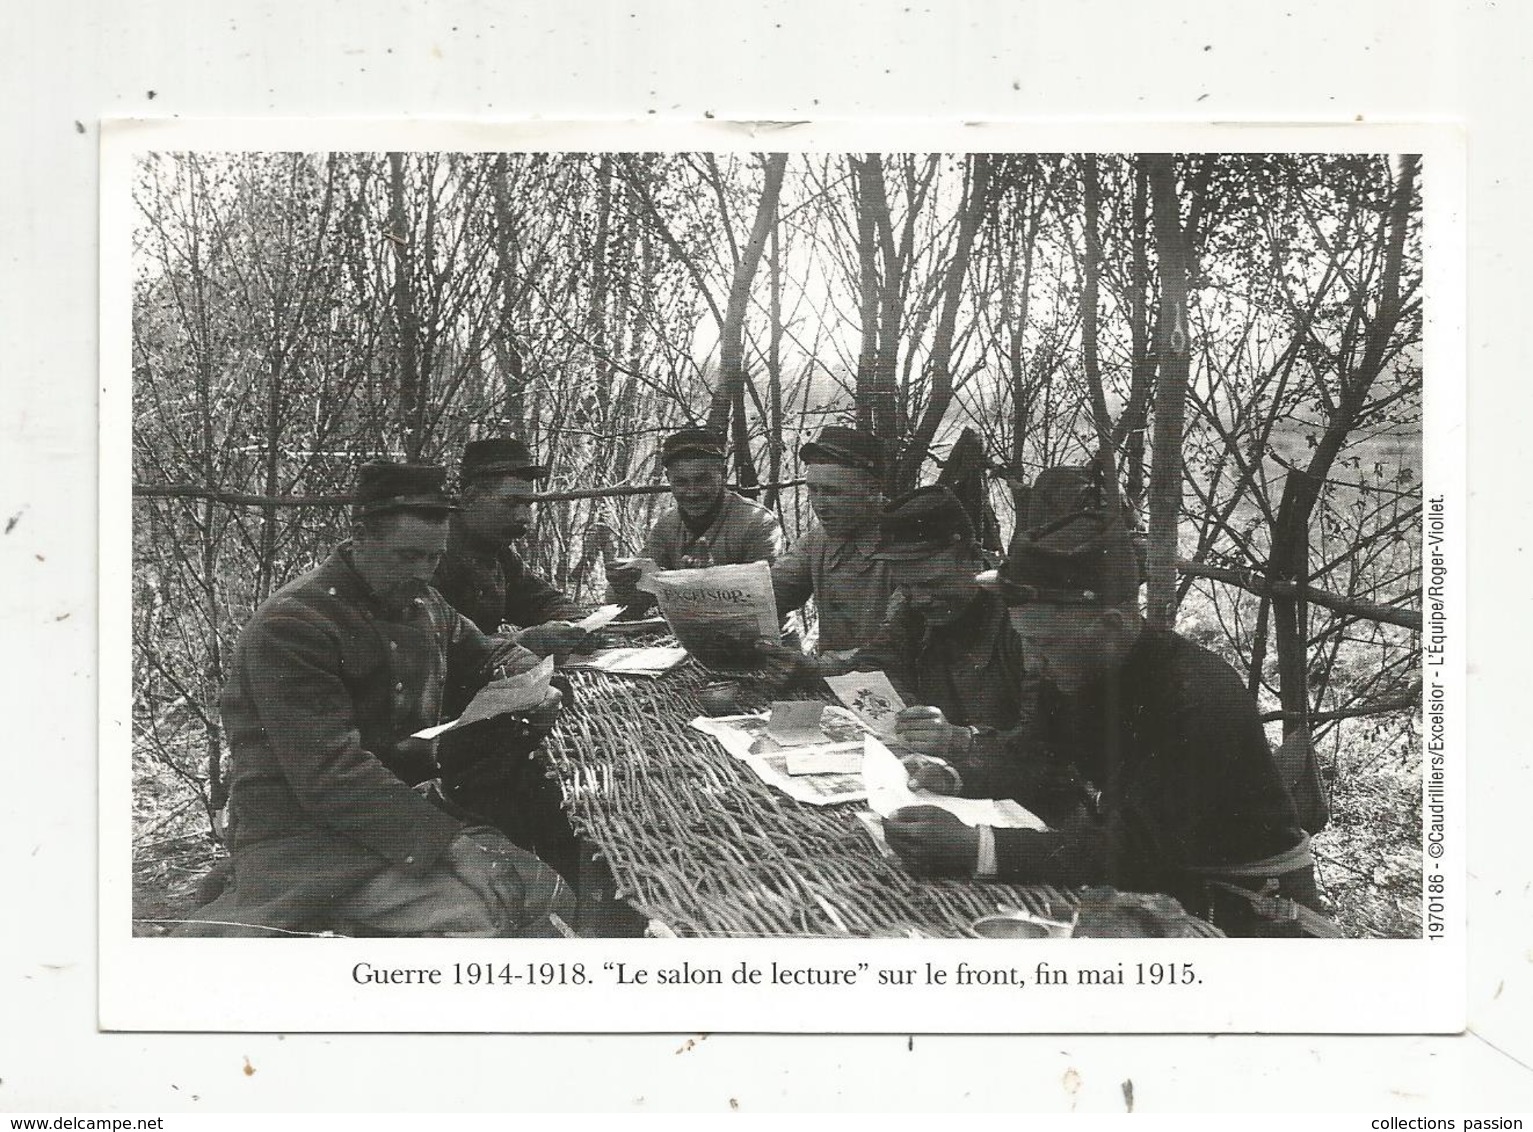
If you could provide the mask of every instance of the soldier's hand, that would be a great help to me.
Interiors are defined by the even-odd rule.
[[[409,736],[395,743],[388,762],[404,777],[412,779],[433,777],[436,769],[435,741]]]
[[[856,649],[823,652],[814,657],[812,662],[818,675],[822,676],[837,676],[853,671],[856,664]]]
[[[525,717],[527,723],[532,729],[545,732],[551,729],[557,722],[562,709],[563,696],[558,688],[549,687],[541,704],[529,711]]]
[[[770,687],[779,687],[814,672],[814,662],[797,649],[772,640],[763,639],[757,641],[754,646],[761,677]]]
[[[944,759],[922,754],[902,756],[901,761],[908,775],[908,785],[911,790],[924,790],[935,794],[958,795],[962,789],[962,779],[959,771]]]
[[[969,729],[948,723],[941,709],[933,706],[919,706],[903,709],[895,717],[895,739],[913,750],[943,758],[952,758],[966,753],[972,745],[973,737]]]
[[[884,820],[884,834],[889,845],[911,871],[924,875],[945,876],[971,876],[977,863],[979,832],[951,814],[934,806],[912,806],[898,810]]]
[[[590,635],[588,631],[568,621],[556,620],[523,629],[516,637],[518,645],[542,657],[553,656],[561,662],[571,653],[583,651]]]
[[[518,644],[514,632],[504,626],[505,635],[498,634],[490,638],[492,650],[481,671],[481,676],[486,682],[510,677],[529,671],[536,666],[539,657]]]

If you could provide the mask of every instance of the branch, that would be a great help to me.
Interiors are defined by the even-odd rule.
[[[1263,723],[1294,719],[1306,719],[1311,723],[1315,723],[1384,714],[1416,707],[1420,701],[1419,687],[1414,693],[1388,700],[1324,712],[1303,713],[1276,711],[1262,713],[1259,718]]]
[[[1259,596],[1293,597],[1301,594],[1307,602],[1341,613],[1399,626],[1419,632],[1423,628],[1421,611],[1397,608],[1330,593],[1308,585],[1302,586],[1290,581],[1270,582],[1254,571],[1223,567],[1180,560],[1177,564],[1178,573],[1228,583]]]

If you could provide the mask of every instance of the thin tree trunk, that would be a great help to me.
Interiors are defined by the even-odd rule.
[[[1101,257],[1100,218],[1100,197],[1095,154],[1085,154],[1081,166],[1085,212],[1085,255],[1082,306],[1082,358],[1098,446],[1095,461],[1108,488],[1110,506],[1118,494],[1117,462],[1098,353]]]
[[[953,339],[958,312],[963,296],[963,286],[980,217],[988,204],[991,158],[989,154],[980,153],[972,155],[969,190],[962,206],[954,251],[943,286],[942,305],[928,362],[930,377],[930,397],[901,461],[895,487],[907,490],[916,483],[929,448],[952,401],[954,388],[951,368]]]
[[[1389,344],[1401,314],[1399,288],[1404,246],[1416,174],[1416,156],[1403,156],[1388,215],[1381,218],[1380,239],[1386,244],[1381,291],[1376,314],[1369,325],[1363,356],[1354,368],[1345,356],[1338,359],[1339,398],[1307,468],[1290,472],[1286,478],[1273,535],[1267,576],[1272,583],[1291,583],[1296,587],[1291,594],[1274,595],[1272,603],[1285,737],[1309,726],[1308,646],[1309,526],[1320,489],[1363,408],[1369,391],[1384,366]]]
[[[779,220],[774,212],[768,256],[769,280],[769,331],[767,357],[768,394],[767,401],[769,415],[767,433],[767,481],[775,485],[781,477],[784,444],[780,345],[782,334],[781,307],[781,256]],[[764,502],[767,507],[775,510],[778,505],[779,489],[774,486],[767,491]]]
[[[738,404],[743,414],[744,356],[744,326],[751,286],[773,224],[787,161],[787,153],[768,154],[765,160],[763,189],[750,235],[742,254],[725,310],[721,333],[719,385],[715,390],[707,422],[710,428],[722,432],[726,430],[732,406]]]
[[[1175,620],[1179,520],[1182,506],[1182,450],[1190,353],[1186,313],[1187,259],[1177,194],[1174,158],[1167,153],[1147,157],[1161,282],[1161,340],[1158,345],[1159,375],[1155,397],[1153,454],[1149,490],[1150,509],[1147,566],[1147,617],[1152,626],[1170,628]]]
[[[407,458],[414,461],[419,456],[421,440],[414,427],[422,407],[420,374],[417,354],[419,331],[413,300],[411,237],[405,209],[403,154],[391,151],[388,155],[390,170],[390,211],[386,238],[391,245],[394,268],[392,288],[398,357],[397,379],[399,394],[398,418],[399,438]]]

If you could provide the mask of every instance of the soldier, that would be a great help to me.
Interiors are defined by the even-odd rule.
[[[410,788],[435,774],[432,745],[411,735],[460,707],[496,672],[524,670],[537,659],[509,642],[491,642],[427,585],[445,546],[451,503],[440,467],[376,462],[359,470],[352,539],[340,545],[321,566],[284,587],[259,607],[238,638],[221,710],[231,747],[230,833],[235,884],[182,930],[191,935],[262,935],[344,928],[368,934],[435,936],[553,935],[549,913],[571,915],[574,900],[555,872],[490,828],[467,824]],[[549,727],[559,705],[554,692],[533,722]]]
[[[945,760],[956,769],[956,786],[969,796],[1004,797],[1023,787],[1010,778],[1017,764],[1001,754],[1002,734],[1019,730],[1032,718],[1039,682],[1026,671],[1021,643],[1012,627],[1004,600],[980,586],[975,576],[987,566],[963,506],[948,487],[934,485],[916,489],[890,503],[880,515],[880,536],[875,558],[889,565],[899,596],[876,641],[855,653],[854,670],[883,670],[911,706],[896,718],[896,737],[910,747]]]
[[[878,516],[886,501],[882,489],[883,454],[880,441],[870,433],[842,426],[827,426],[813,442],[801,446],[800,459],[805,464],[808,493],[817,522],[791,550],[773,566],[772,577],[778,612],[785,615],[813,597],[818,616],[817,655],[806,662],[821,676],[849,671],[853,650],[874,641],[885,619],[894,586],[889,564],[876,558]],[[771,643],[760,645],[765,663],[783,674],[801,672],[805,663],[796,650]]]
[[[548,466],[537,464],[529,446],[515,437],[500,437],[469,442],[463,452],[459,479],[462,492],[462,510],[452,520],[448,545],[432,584],[450,604],[488,635],[504,630],[523,647],[542,656],[565,656],[587,644],[587,633],[571,622],[583,615],[578,605],[532,570],[511,543],[525,536],[531,526],[531,495],[549,473]]]
[[[1016,757],[1044,757],[1074,764],[1084,778],[1101,787],[1068,810],[1023,796],[1053,826],[1048,832],[972,828],[934,807],[913,807],[894,814],[886,829],[890,845],[914,868],[926,872],[1066,884],[1106,883],[1125,890],[1169,894],[1231,935],[1339,934],[1319,911],[1308,841],[1272,757],[1253,700],[1228,663],[1174,632],[1146,626],[1137,605],[1139,571],[1126,528],[1116,513],[1083,511],[1020,533],[1000,570],[981,577],[1009,605],[1011,621],[1043,681],[1038,737],[1042,750],[1013,752]]]
[[[726,489],[727,470],[724,440],[718,433],[690,427],[668,435],[662,443],[661,460],[673,498],[673,505],[662,512],[649,532],[643,555],[665,570],[777,560],[785,548],[781,527],[775,513]],[[636,566],[610,568],[608,600],[643,609],[649,605],[648,596],[634,590],[640,574]]]

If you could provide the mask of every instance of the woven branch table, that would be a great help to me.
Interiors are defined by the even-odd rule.
[[[705,677],[692,663],[658,680],[629,679],[588,672],[571,672],[577,701],[546,744],[575,829],[606,859],[622,901],[681,936],[909,936],[957,937],[970,935],[968,925],[1005,903],[1045,917],[1069,919],[1079,900],[1070,892],[1051,887],[921,879],[881,856],[855,815],[866,803],[815,806],[798,802],[770,788],[711,738],[688,726],[701,712],[695,695]]]

